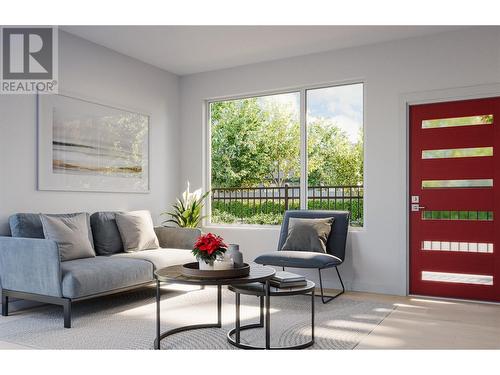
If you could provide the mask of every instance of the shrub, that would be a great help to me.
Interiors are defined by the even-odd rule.
[[[282,218],[285,211],[284,203],[272,201],[250,203],[239,201],[225,202],[215,200],[212,204],[212,210],[211,223],[239,224],[256,224],[279,225],[282,223]],[[351,201],[337,200],[336,202],[333,200],[314,201],[310,200],[308,203],[308,209],[323,210],[346,210],[351,212],[351,226],[363,226],[363,202],[355,200]],[[299,204],[295,202],[289,205],[289,209],[299,209]]]

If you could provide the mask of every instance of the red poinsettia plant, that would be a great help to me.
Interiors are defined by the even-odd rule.
[[[191,253],[199,260],[203,260],[205,263],[209,264],[213,263],[216,259],[218,255],[223,255],[227,249],[227,245],[223,241],[222,237],[215,235],[212,232],[199,236]]]

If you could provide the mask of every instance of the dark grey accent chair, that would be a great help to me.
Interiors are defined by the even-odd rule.
[[[344,262],[347,236],[349,224],[349,212],[345,211],[305,210],[291,210],[285,212],[280,234],[278,247],[278,251],[264,254],[257,257],[254,261],[259,264],[275,266],[285,268],[285,267],[298,268],[318,269],[322,303],[326,304],[346,291],[338,268]],[[326,245],[327,253],[322,253],[307,251],[283,251],[281,250],[287,238],[290,218],[328,218],[333,216],[335,219]],[[323,291],[322,274],[322,269],[335,268],[343,290],[334,296],[325,296]]]

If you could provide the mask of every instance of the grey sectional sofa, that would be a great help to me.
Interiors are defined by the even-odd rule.
[[[112,212],[94,213],[90,218],[94,248],[96,252],[96,257],[61,261],[57,243],[44,238],[42,225],[38,214],[15,214],[9,218],[12,237],[0,237],[0,281],[2,289],[2,315],[7,317],[9,298],[17,298],[64,306],[64,327],[71,328],[71,307],[73,302],[116,293],[148,285],[154,281],[154,270],[177,264],[181,264],[195,260],[190,251],[196,239],[201,233],[199,229],[156,227],[155,231],[159,240],[160,248],[129,253],[125,253],[120,247],[121,241]]]

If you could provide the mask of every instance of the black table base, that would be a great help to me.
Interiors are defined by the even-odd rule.
[[[160,306],[161,298],[160,281],[157,281],[156,292],[156,338],[154,342],[154,348],[159,351],[161,340],[167,337],[181,332],[192,330],[210,328],[222,328],[222,289],[221,285],[217,285],[217,323],[199,324],[184,326],[173,329],[163,332],[161,332],[160,321],[161,323],[160,314]]]
[[[311,290],[311,339],[304,343],[298,345],[273,347],[270,346],[270,298],[269,285],[266,285],[265,292],[265,296],[259,295],[260,303],[260,319],[259,323],[255,323],[242,326],[240,324],[241,293],[235,292],[236,319],[235,324],[235,328],[229,331],[227,335],[227,339],[229,343],[236,347],[243,349],[264,350],[262,349],[273,350],[284,350],[303,349],[312,346],[314,343],[314,325],[315,327],[314,317],[315,313],[314,308],[314,300],[315,298],[314,289]],[[241,343],[241,331],[257,328],[265,328],[265,337],[266,335],[265,347],[246,344]],[[266,299],[265,310],[264,307],[264,296]],[[257,294],[246,293],[245,294],[255,295]]]
[[[303,349],[314,345],[314,329],[315,323],[314,319],[315,311],[314,300],[315,298],[314,289],[310,290],[311,296],[311,339],[304,343],[298,345],[290,346],[270,347],[270,297],[271,295],[269,281],[266,281],[263,286],[264,295],[245,292],[245,294],[255,295],[259,297],[260,303],[260,307],[259,322],[241,326],[240,309],[241,311],[241,293],[235,291],[235,301],[236,313],[235,328],[229,331],[227,335],[227,339],[230,344],[241,349],[250,349],[257,350],[261,349],[274,350]],[[217,323],[196,324],[184,326],[161,332],[161,318],[160,314],[161,292],[161,282],[157,279],[156,292],[156,338],[154,342],[154,349],[159,350],[161,341],[167,337],[178,333],[191,330],[222,327],[222,285],[217,285]],[[257,346],[241,343],[241,331],[259,328],[264,328],[265,340],[265,346]],[[293,293],[284,293],[281,295],[293,295]]]
[[[266,318],[266,347],[269,347],[270,334],[269,331],[269,303],[270,287],[269,280],[276,272],[273,268],[251,264],[249,275],[236,278],[228,278],[206,279],[187,276],[183,274],[182,265],[176,265],[163,268],[154,272],[157,280],[156,291],[156,338],[154,341],[154,349],[160,349],[162,340],[177,333],[191,330],[209,328],[222,328],[222,285],[232,286],[253,283],[263,283],[266,292],[261,293],[266,299],[266,310],[265,314]],[[161,333],[161,318],[160,313],[161,295],[161,291],[160,287],[162,283],[169,284],[197,285],[203,288],[206,286],[217,286],[217,323],[212,323],[189,325],[172,329]]]

